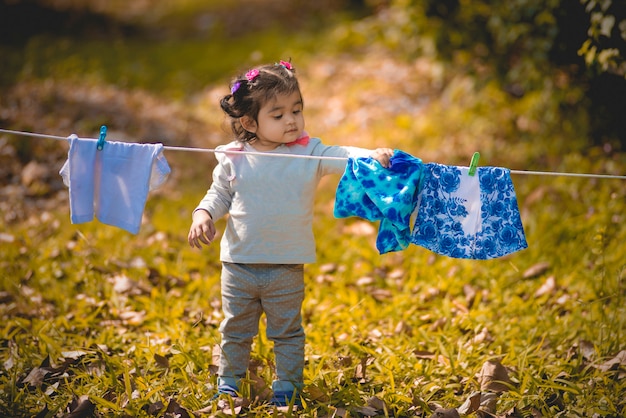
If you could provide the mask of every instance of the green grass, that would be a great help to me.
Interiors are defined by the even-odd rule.
[[[76,42],[70,39],[60,39],[44,36],[32,38],[25,47],[18,50],[7,47],[2,47],[3,55],[8,57],[3,66],[3,83],[11,83],[18,79],[42,79],[52,74],[59,78],[96,83],[112,83],[121,87],[146,89],[168,97],[179,99],[199,91],[209,83],[223,81],[224,75],[243,70],[240,66],[242,62],[260,62],[271,61],[285,51],[307,49],[306,40],[290,36],[285,30],[267,30],[262,34],[247,35],[233,40],[207,39],[161,40],[148,42],[144,39],[91,40]],[[260,47],[251,49],[242,56],[242,45],[256,45]]]
[[[321,263],[307,267],[307,297],[304,308],[307,348],[305,416],[325,416],[342,407],[354,417],[372,396],[384,400],[389,416],[423,415],[436,406],[457,407],[479,386],[476,375],[486,360],[497,359],[509,369],[514,388],[499,396],[498,411],[537,409],[545,414],[618,416],[623,412],[625,383],[620,370],[602,370],[597,367],[624,349],[623,343],[626,330],[624,256],[625,231],[617,221],[623,216],[624,189],[617,181],[606,181],[591,187],[586,179],[550,184],[550,195],[530,206],[526,219],[529,249],[505,259],[479,262],[448,259],[413,246],[402,253],[379,256],[372,245],[373,236],[350,236],[341,230],[360,220],[335,220],[326,212],[333,182],[322,190],[316,225]],[[100,416],[147,416],[147,408],[173,401],[190,412],[210,405],[215,379],[211,351],[219,341],[219,270],[217,246],[201,252],[186,248],[185,236],[189,218],[181,214],[193,206],[197,197],[188,192],[173,200],[165,193],[151,197],[147,210],[152,218],[137,236],[97,223],[70,226],[66,208],[37,215],[4,231],[15,237],[14,243],[2,243],[2,357],[0,406],[3,416],[30,416],[48,408],[48,417],[65,409],[73,398],[87,395]],[[260,378],[270,382],[272,358],[269,342],[261,336],[252,351]],[[539,180],[517,179],[521,205]],[[548,261],[550,268],[538,277],[524,279],[523,272],[537,263]],[[533,296],[550,275],[558,286],[540,297]],[[42,380],[28,379],[29,373],[46,365],[52,367]],[[252,404],[253,414],[272,413],[261,406]],[[570,196],[585,189],[585,196]],[[261,390],[254,383],[251,392]]]

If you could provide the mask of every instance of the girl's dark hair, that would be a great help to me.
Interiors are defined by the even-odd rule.
[[[244,142],[249,142],[255,138],[255,134],[244,129],[240,121],[240,117],[247,116],[256,121],[261,107],[268,101],[279,95],[288,95],[294,92],[300,92],[298,81],[295,75],[295,70],[288,62],[279,64],[264,65],[234,79],[231,84],[231,93],[223,97],[220,102],[221,108],[230,118],[231,127],[237,140]]]

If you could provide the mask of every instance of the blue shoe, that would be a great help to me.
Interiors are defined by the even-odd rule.
[[[237,391],[237,389],[231,386],[227,385],[220,385],[217,392],[213,397],[212,399],[214,400],[218,398],[222,395],[227,395],[234,398],[238,396]]]
[[[298,407],[302,407],[302,402],[298,392],[296,391],[275,391],[272,398],[270,402],[271,405],[279,407],[285,407],[290,406],[293,401],[293,405]]]

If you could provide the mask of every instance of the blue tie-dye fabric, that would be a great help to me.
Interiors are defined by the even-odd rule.
[[[372,221],[381,220],[376,245],[381,254],[404,249],[410,244],[411,238],[410,217],[416,205],[419,186],[422,176],[423,165],[421,160],[396,149],[391,159],[389,168],[384,168],[377,161],[370,157],[366,158],[349,159],[343,176],[338,184],[334,210],[335,217],[340,218],[356,216]]]
[[[404,249],[411,243],[421,246],[439,254],[457,258],[480,259],[490,259],[500,257],[527,248],[527,244],[519,212],[515,193],[508,169],[496,167],[478,167],[476,176],[469,176],[467,167],[447,166],[435,163],[423,164],[421,160],[396,149],[391,161],[391,167],[387,169],[371,158],[350,159],[337,189],[334,214],[337,218],[356,216],[372,221],[381,220],[376,245],[381,254]],[[417,207],[417,214],[412,232],[410,226],[410,217]]]

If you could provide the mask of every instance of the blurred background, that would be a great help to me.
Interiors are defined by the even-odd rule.
[[[466,165],[474,150],[482,151],[483,163],[519,169],[579,171],[583,169],[614,174],[624,162],[623,151],[626,140],[626,9],[620,1],[513,0],[499,5],[489,1],[445,0],[320,0],[316,1],[260,0],[135,0],[2,0],[0,4],[0,122],[2,128],[58,135],[97,136],[101,125],[108,125],[110,140],[161,142],[167,145],[210,147],[231,140],[217,102],[227,91],[230,77],[260,63],[291,59],[300,76],[307,106],[307,130],[329,143],[396,146],[427,160]],[[48,197],[62,188],[56,174],[66,151],[66,143],[0,135],[0,181],[7,196],[19,203],[31,197]],[[206,173],[210,158],[177,155],[203,164],[182,164],[174,179],[182,180],[193,175],[194,167]],[[568,167],[568,156],[577,163]],[[580,167],[580,158],[591,165]],[[23,216],[11,209],[15,219]]]

